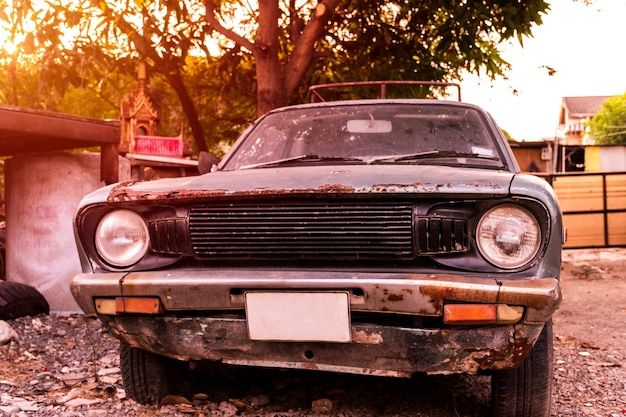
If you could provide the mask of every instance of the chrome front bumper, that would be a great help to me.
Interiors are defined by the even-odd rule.
[[[123,273],[78,274],[72,281],[71,289],[75,299],[86,314],[95,314],[94,297],[159,297],[166,312],[187,311],[208,311],[239,310],[244,308],[244,291],[255,290],[338,290],[350,292],[350,311],[376,312],[430,316],[442,316],[444,302],[497,303],[524,306],[526,311],[523,319],[525,323],[541,324],[549,319],[560,304],[561,296],[558,278],[545,278],[508,280],[501,278],[471,278],[466,276],[433,274],[426,275],[393,273],[367,273],[311,271],[296,271],[232,269],[217,270],[179,269],[178,270]]]
[[[221,270],[179,269],[181,270],[126,273],[80,274],[73,279],[71,289],[78,303],[87,314],[97,314],[94,300],[121,297],[159,297],[162,308],[162,314],[98,314],[111,332],[132,346],[181,360],[211,360],[240,365],[311,369],[375,375],[408,376],[415,372],[439,373],[476,372],[489,369],[506,369],[518,366],[532,348],[543,327],[560,304],[561,296],[558,278],[515,280],[479,278],[451,275],[423,275],[392,273],[360,273],[313,271]],[[348,295],[350,311],[355,312],[441,317],[447,302],[507,304],[524,307],[524,313],[519,323],[506,325],[446,326],[439,328],[413,328],[364,323],[351,323],[351,340],[347,343],[307,342],[279,342],[251,340],[245,318],[225,315],[228,311],[245,312],[245,292],[268,291],[345,291]]]

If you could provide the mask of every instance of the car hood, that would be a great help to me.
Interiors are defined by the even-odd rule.
[[[237,197],[267,195],[265,196],[328,194],[435,194],[441,197],[445,195],[493,197],[509,195],[510,185],[515,174],[511,173],[484,169],[473,169],[426,165],[341,165],[325,166],[307,166],[251,169],[234,171],[220,171],[195,177],[175,178],[152,181],[119,183],[99,190],[84,199],[82,206],[98,202],[107,202],[154,200]]]

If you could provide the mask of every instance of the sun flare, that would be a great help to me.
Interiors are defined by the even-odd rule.
[[[17,47],[15,43],[10,39],[8,34],[3,32],[4,31],[0,31],[0,50],[2,50],[2,55],[6,54],[9,55],[14,55],[17,51]]]

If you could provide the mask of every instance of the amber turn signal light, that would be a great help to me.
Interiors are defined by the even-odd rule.
[[[95,300],[96,309],[98,313],[110,315],[127,313],[148,314],[162,314],[164,311],[160,299],[157,297],[117,297],[113,299],[101,298]]]
[[[524,310],[523,306],[512,306],[504,304],[446,304],[444,307],[444,323],[452,325],[467,325],[490,324],[512,324],[518,322],[522,318]]]

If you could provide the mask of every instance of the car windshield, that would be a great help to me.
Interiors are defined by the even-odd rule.
[[[272,113],[260,120],[235,146],[224,162],[223,170],[247,169],[281,165],[306,164],[432,164],[499,168],[503,166],[498,148],[484,118],[476,108],[445,104],[426,104],[386,103],[381,104],[345,105],[297,108]]]

